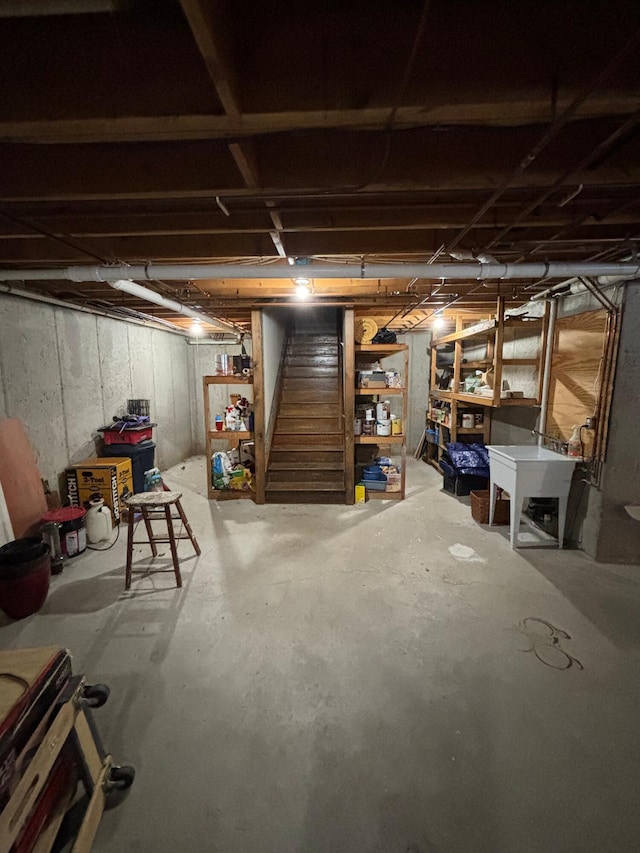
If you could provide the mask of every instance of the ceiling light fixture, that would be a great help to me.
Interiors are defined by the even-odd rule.
[[[309,298],[311,294],[311,290],[309,286],[308,280],[296,280],[295,293],[297,299],[301,300],[305,300]]]
[[[192,322],[191,329],[191,334],[198,336],[202,335],[204,331],[202,326],[202,322],[199,318],[194,318]]]
[[[445,320],[440,310],[435,312],[433,316],[432,328],[437,329],[441,329],[445,324]]]

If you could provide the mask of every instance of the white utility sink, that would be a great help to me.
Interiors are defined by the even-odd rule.
[[[524,498],[558,498],[558,547],[563,548],[564,532],[568,497],[575,465],[578,459],[565,456],[540,446],[521,446],[515,445],[497,446],[488,446],[490,461],[490,523],[492,523],[498,487],[503,489],[510,494],[510,540],[512,549],[517,546],[519,524]]]

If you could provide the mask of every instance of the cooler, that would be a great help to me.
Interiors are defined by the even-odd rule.
[[[104,447],[103,453],[105,457],[128,457],[131,461],[133,477],[133,490],[135,494],[144,492],[144,473],[155,466],[155,443],[151,440],[146,440],[134,445],[128,444],[112,444]]]

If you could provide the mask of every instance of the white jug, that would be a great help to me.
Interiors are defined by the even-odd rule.
[[[90,504],[86,517],[86,532],[89,543],[94,544],[107,540],[111,537],[112,527],[112,518],[110,509],[104,505],[104,500],[100,498],[91,500]]]

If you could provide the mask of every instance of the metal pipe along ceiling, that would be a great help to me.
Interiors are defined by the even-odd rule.
[[[175,300],[170,299],[150,289],[129,280],[118,279],[107,283],[112,287],[163,307],[182,315],[188,316],[221,329],[237,332],[239,328],[228,322],[218,319],[191,308]]]
[[[177,281],[216,279],[285,279],[304,274],[307,279],[367,279],[420,278],[430,280],[502,280],[523,279],[552,280],[579,277],[619,276],[630,279],[640,276],[640,262],[540,262],[513,264],[472,262],[468,263],[397,263],[381,264],[363,263],[328,264],[312,263],[284,267],[271,264],[211,264],[81,265],[62,268],[0,270],[0,281],[25,281],[68,280],[76,282],[105,282],[111,284],[123,279],[133,285],[132,279],[151,281],[159,279]],[[167,298],[143,287],[150,301]]]

